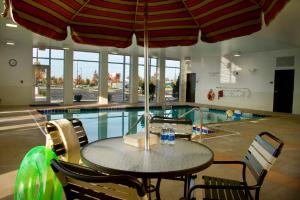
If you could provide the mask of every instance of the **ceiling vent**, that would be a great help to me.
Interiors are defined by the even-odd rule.
[[[277,57],[276,60],[276,67],[292,67],[294,66],[295,58],[294,56],[289,56],[285,57]]]

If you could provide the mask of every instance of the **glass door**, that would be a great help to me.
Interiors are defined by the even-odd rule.
[[[34,66],[34,103],[37,104],[49,104],[50,102],[50,67],[46,65],[38,65]]]

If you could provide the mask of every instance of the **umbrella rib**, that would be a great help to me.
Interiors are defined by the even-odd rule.
[[[73,20],[79,13],[89,2],[91,0],[89,0],[85,1],[85,2],[73,15],[69,21],[69,23],[70,25]]]
[[[186,9],[194,21],[198,27],[199,29],[200,27],[200,25],[199,24],[192,13],[190,11],[188,7],[185,2],[185,0],[182,0],[182,2],[184,5]]]

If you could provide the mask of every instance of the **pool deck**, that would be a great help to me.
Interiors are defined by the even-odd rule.
[[[282,153],[267,176],[264,183],[259,197],[263,200],[284,199],[284,200],[293,199],[299,199],[298,194],[300,190],[300,115],[295,115],[242,109],[242,111],[271,116],[257,120],[248,120],[237,122],[233,122],[218,124],[218,128],[238,133],[240,134],[230,134],[203,140],[203,143],[212,149],[215,154],[215,160],[242,160],[244,155],[256,134],[265,131],[270,131],[285,142]],[[99,107],[99,104],[93,104],[85,105],[66,106],[62,107],[50,106],[38,106],[32,107],[24,106],[0,107],[0,200],[13,199],[13,191],[16,173],[22,159],[27,151],[36,145],[45,145],[45,138],[38,124],[44,126],[45,118],[34,110],[38,109],[77,108],[82,107],[86,108]],[[198,178],[196,182],[201,182],[201,176],[205,174],[230,178],[240,178],[240,170],[235,166],[211,166],[206,170],[199,173]],[[183,193],[183,183],[176,181],[171,181],[163,180],[161,187],[161,198],[167,200],[179,199]],[[143,104],[127,105],[114,104],[108,106],[121,107],[119,108],[143,106]],[[225,108],[215,106],[214,108],[221,109]],[[195,106],[195,104],[189,104],[188,105]],[[201,196],[201,193],[196,194]],[[183,105],[179,103],[176,105]]]

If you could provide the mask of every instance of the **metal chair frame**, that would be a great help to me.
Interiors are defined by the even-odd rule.
[[[109,200],[126,199],[147,200],[148,198],[144,187],[142,183],[135,178],[131,176],[125,175],[107,175],[84,166],[79,165],[67,162],[51,159],[51,166],[61,183],[63,187],[65,193],[66,199],[70,200],[73,199],[80,199],[84,200],[95,199],[111,199]]]
[[[284,144],[280,139],[268,132],[263,132],[256,136],[248,151],[245,156],[244,161],[214,161],[213,164],[233,164],[242,165],[242,181],[233,180],[214,177],[204,176],[203,177],[205,184],[203,185],[196,185],[190,188],[188,195],[188,199],[194,199],[192,195],[195,189],[204,189],[205,193],[205,198],[203,199],[254,199],[258,200],[261,187],[269,169],[270,169],[281,152],[282,148]],[[248,185],[247,181],[246,172],[248,168],[256,181],[256,185]],[[255,191],[255,196],[253,197],[249,191]],[[277,147],[272,146],[275,143],[277,143]],[[274,142],[270,144],[268,140]],[[264,139],[265,137],[269,139],[267,140]]]

